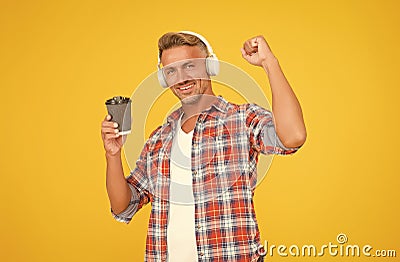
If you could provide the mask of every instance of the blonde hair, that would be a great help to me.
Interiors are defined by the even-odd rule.
[[[181,32],[169,32],[160,37],[159,42],[158,40],[159,55],[159,59],[161,59],[162,53],[163,51],[174,47],[185,46],[197,46],[209,56],[211,55],[208,50],[206,45],[196,36],[189,34]]]

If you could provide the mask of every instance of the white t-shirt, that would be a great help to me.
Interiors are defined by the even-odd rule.
[[[191,161],[191,152],[193,132],[185,133],[181,128],[181,123],[179,119],[171,151],[170,168],[170,204],[167,233],[168,262],[187,262],[198,261],[197,256],[197,250],[195,230],[195,212],[193,192],[192,182]]]

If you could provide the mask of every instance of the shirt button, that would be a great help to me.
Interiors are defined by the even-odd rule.
[[[200,256],[204,256],[204,253],[202,252],[200,252]]]
[[[200,228],[201,230],[201,226],[199,224],[196,228],[199,230]]]
[[[196,175],[197,175],[197,171],[194,171],[193,174]]]
[[[197,148],[198,144],[196,143],[194,143],[193,146],[195,148]]]

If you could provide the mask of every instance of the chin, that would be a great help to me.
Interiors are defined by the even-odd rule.
[[[185,97],[180,99],[182,104],[194,104],[198,102],[200,100],[201,96],[202,95],[190,95],[192,96]]]

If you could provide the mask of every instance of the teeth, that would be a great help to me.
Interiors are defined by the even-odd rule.
[[[179,88],[181,90],[186,90],[192,87],[194,84],[191,84],[191,85]]]

